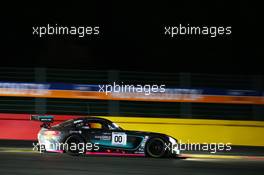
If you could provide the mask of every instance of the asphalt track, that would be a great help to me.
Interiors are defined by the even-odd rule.
[[[184,175],[189,174],[209,175],[228,174],[250,175],[259,174],[263,174],[264,170],[264,159],[226,159],[216,158],[212,159],[208,158],[197,158],[175,159],[156,159],[150,158],[122,157],[82,156],[74,157],[63,154],[44,154],[28,152],[0,152],[0,175],[19,174],[23,175],[38,174],[50,175],[54,174],[59,175],[77,175],[81,174],[102,175],[122,175],[143,174],[141,175],[153,174],[157,175],[176,174]]]

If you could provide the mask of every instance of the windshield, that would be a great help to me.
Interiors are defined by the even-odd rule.
[[[122,128],[115,123],[111,123],[109,126],[109,130],[124,130]]]
[[[55,126],[60,126],[64,127],[71,126],[73,123],[74,119],[70,119],[70,120],[65,121]]]

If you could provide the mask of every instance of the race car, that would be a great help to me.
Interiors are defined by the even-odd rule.
[[[54,119],[54,116],[31,116],[31,120],[35,120],[43,122],[41,125],[41,129],[38,134],[38,144],[41,152],[55,152],[66,153],[70,155],[81,155],[79,154],[98,155],[123,156],[141,156],[157,158],[166,157],[178,157],[180,153],[178,148],[176,139],[167,135],[159,133],[125,130],[116,124],[105,118],[93,117],[84,117],[68,120],[56,125],[50,126]]]

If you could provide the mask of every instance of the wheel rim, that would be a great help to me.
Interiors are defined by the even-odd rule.
[[[67,142],[66,142],[68,145],[67,151],[71,153],[78,154],[79,154],[78,144],[82,143],[81,142],[78,138],[73,137],[69,137],[67,140]],[[76,148],[77,149],[72,149],[72,148]],[[75,143],[75,147],[73,146]]]
[[[148,145],[147,150],[149,155],[153,157],[162,157],[165,151],[164,148],[164,144],[163,140],[159,139],[153,139]]]

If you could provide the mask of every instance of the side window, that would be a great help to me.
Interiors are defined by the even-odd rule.
[[[82,127],[82,128],[87,129],[106,129],[106,128],[102,123],[95,121],[88,121],[90,122],[85,122]]]
[[[103,129],[103,127],[101,123],[97,122],[89,122],[89,127],[92,129]]]

